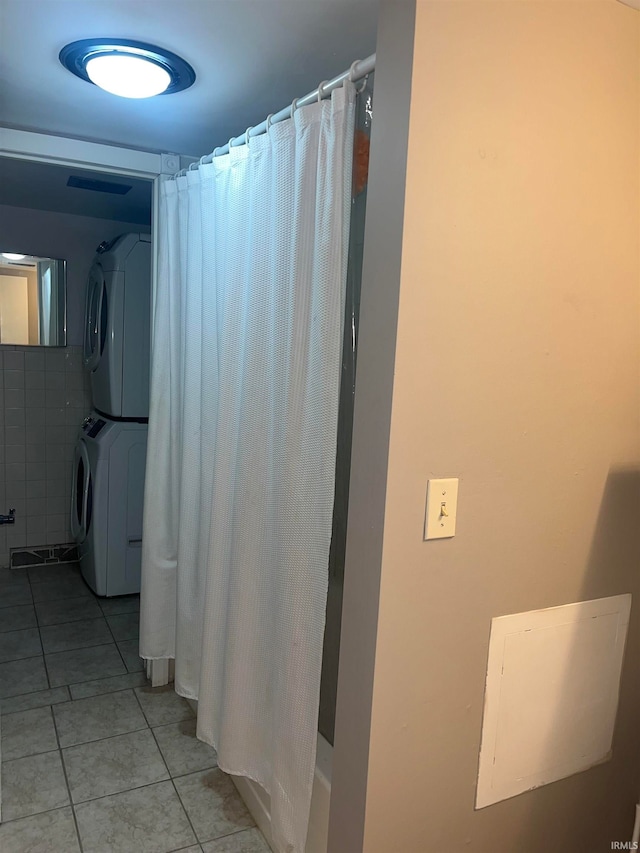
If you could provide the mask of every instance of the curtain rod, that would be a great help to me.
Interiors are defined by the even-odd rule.
[[[246,144],[249,139],[262,134],[266,132],[271,124],[281,122],[291,117],[293,111],[298,108],[309,105],[320,99],[328,97],[333,90],[339,88],[347,80],[354,82],[362,79],[375,70],[376,55],[375,53],[365,59],[355,61],[348,70],[329,81],[324,81],[314,90],[301,98],[297,99],[289,106],[270,116],[257,126],[248,128],[240,137],[234,137],[225,145],[217,148],[211,153],[202,157],[198,162],[190,165],[189,169],[197,168],[201,164],[211,163],[216,156],[220,156],[228,153],[230,146],[235,147]],[[186,174],[186,170],[181,170],[177,176]]]

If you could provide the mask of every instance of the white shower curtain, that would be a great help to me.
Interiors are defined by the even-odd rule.
[[[256,780],[270,793],[273,837],[279,851],[304,851],[315,760],[319,693],[333,499],[344,294],[347,264],[355,92],[348,82],[327,100],[296,110],[293,119],[273,125],[267,133],[162,186],[159,241],[160,261],[154,312],[151,395],[144,520],[140,655],[149,659],[175,658],[176,691],[199,701],[197,736],[216,747],[221,769]]]

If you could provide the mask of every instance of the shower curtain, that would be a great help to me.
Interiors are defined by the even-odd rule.
[[[158,283],[154,306],[151,395],[144,518],[140,653],[147,659],[175,658],[175,688],[181,695],[198,699],[197,736],[216,748],[221,769],[256,780],[270,794],[273,839],[279,850],[296,853],[304,851],[315,762],[319,691],[333,505],[341,343],[348,246],[355,92],[348,81],[327,100],[296,110],[292,119],[271,126],[267,133],[161,186]]]

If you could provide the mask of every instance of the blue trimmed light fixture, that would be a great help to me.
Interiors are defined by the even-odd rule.
[[[70,43],[60,51],[59,59],[68,70],[85,81],[90,82],[111,93],[126,98],[147,98],[162,94],[169,94],[183,90],[191,86],[195,80],[195,72],[187,62],[175,54],[153,45],[137,41],[115,38],[111,39],[84,39]]]

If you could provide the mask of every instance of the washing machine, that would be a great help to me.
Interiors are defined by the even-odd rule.
[[[76,445],[74,457],[71,508],[71,523],[72,533],[78,547],[81,570],[88,585],[99,596],[116,596],[140,592],[143,499],[148,425],[142,422],[112,420],[94,411],[82,424]]]
[[[84,353],[85,366],[90,375],[93,408],[111,418],[147,418],[149,409],[151,259],[151,238],[149,234],[127,233],[99,246],[88,276],[85,318]]]

